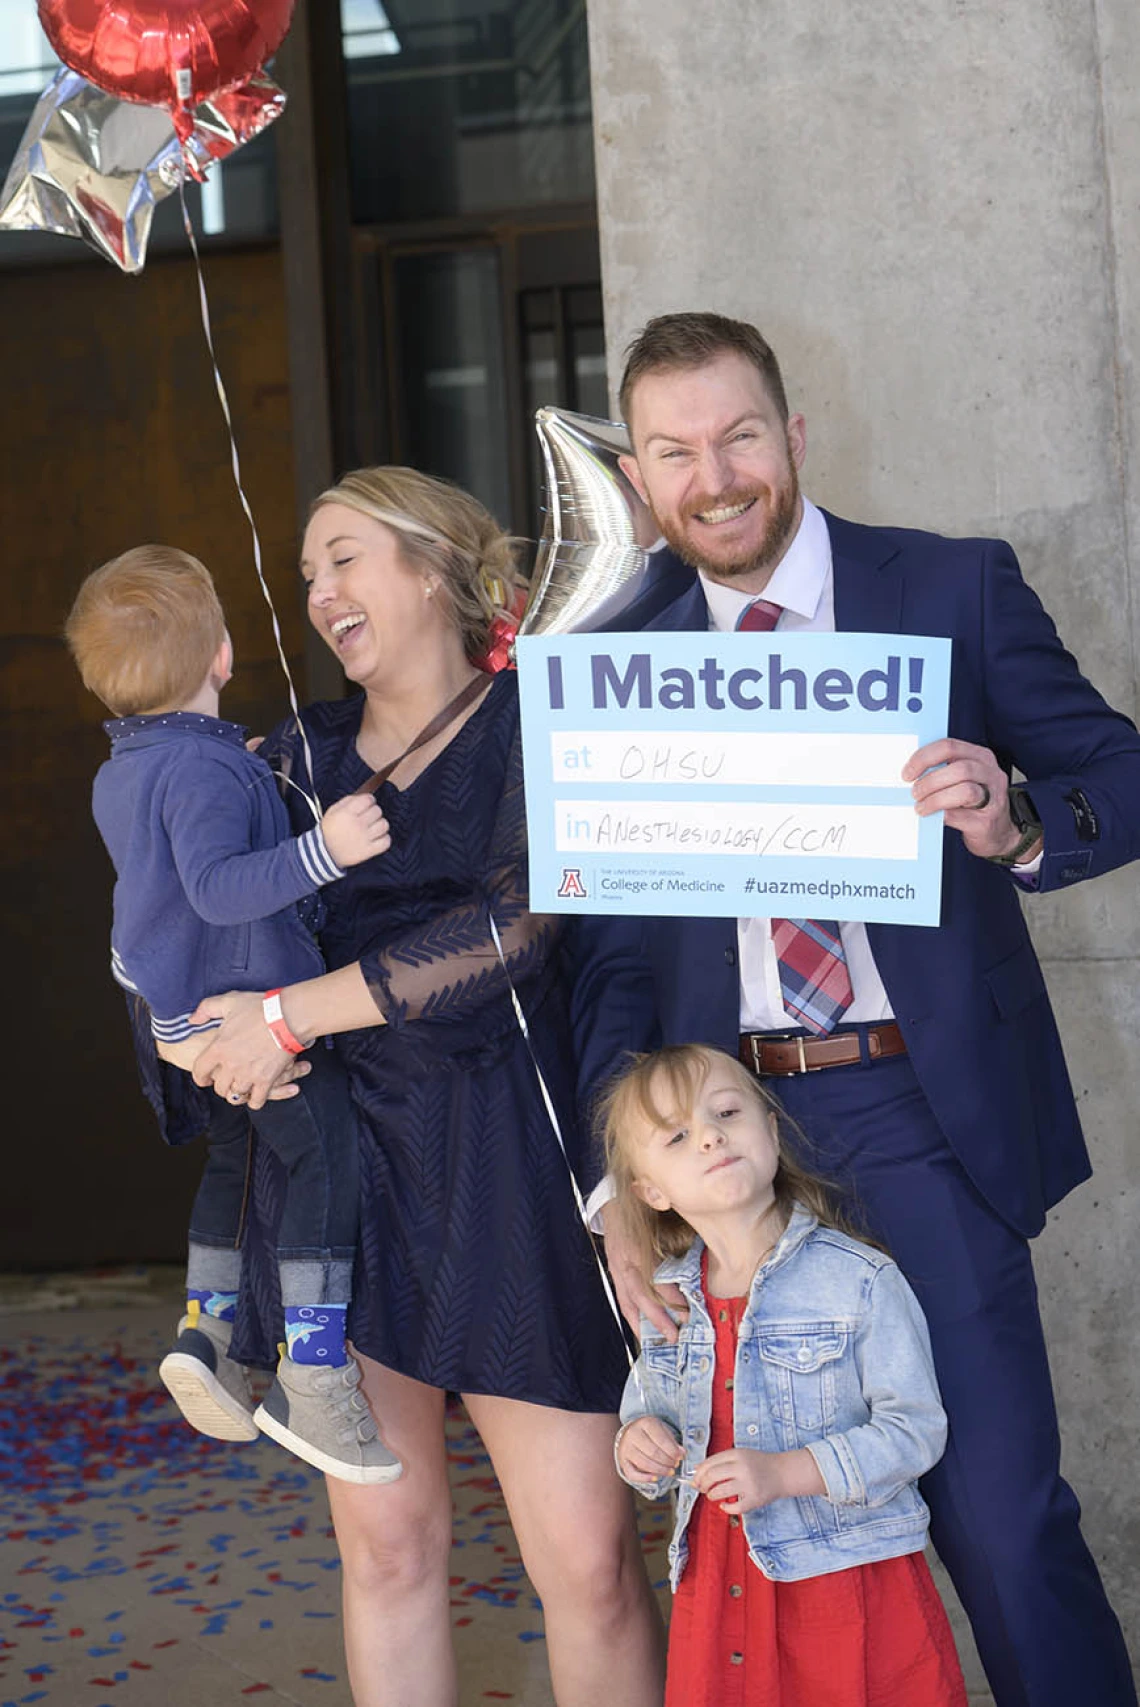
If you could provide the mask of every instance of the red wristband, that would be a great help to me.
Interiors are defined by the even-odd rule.
[[[290,1029],[283,1015],[281,1000],[282,990],[278,988],[266,993],[263,998],[263,1011],[266,1023],[278,1047],[293,1055],[299,1055],[307,1047],[297,1039]]]

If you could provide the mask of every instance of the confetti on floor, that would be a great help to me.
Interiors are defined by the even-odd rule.
[[[155,1373],[173,1324],[170,1310],[143,1297],[140,1303],[62,1312],[5,1313],[6,1342],[0,1349],[0,1707],[226,1707],[250,1701],[343,1707],[351,1703],[340,1642],[340,1570],[322,1478],[266,1440],[237,1446],[193,1435],[175,1411]],[[490,1463],[464,1412],[457,1407],[447,1424],[455,1512],[451,1607],[464,1698],[550,1707],[540,1607],[523,1569]],[[642,1504],[643,1542],[652,1579],[664,1590],[667,1508]]]

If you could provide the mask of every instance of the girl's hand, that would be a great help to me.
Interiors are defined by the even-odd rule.
[[[643,1416],[635,1419],[623,1427],[618,1438],[617,1453],[622,1472],[633,1481],[648,1484],[654,1484],[673,1475],[683,1459],[683,1451],[669,1425],[656,1416]]]
[[[789,1452],[769,1453],[751,1449],[735,1448],[706,1458],[694,1471],[693,1480],[698,1491],[717,1504],[727,1513],[738,1514],[761,1508],[780,1498],[809,1495],[826,1496],[826,1485],[812,1455],[804,1448]]]
[[[210,1019],[222,1019],[221,1028],[210,1033],[193,1067],[195,1081],[201,1086],[213,1086],[216,1093],[231,1101],[259,1110],[271,1096],[277,1101],[298,1093],[291,1081],[309,1071],[308,1065],[279,1047],[265,1023],[261,994],[232,991],[226,995],[206,998],[190,1017],[196,1025]]]

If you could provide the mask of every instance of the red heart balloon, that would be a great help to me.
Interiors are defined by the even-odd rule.
[[[276,51],[287,32],[294,0],[38,0],[39,19],[56,54],[64,64],[103,90],[127,100],[171,109],[179,133],[189,132],[191,109],[215,93],[247,79]]]

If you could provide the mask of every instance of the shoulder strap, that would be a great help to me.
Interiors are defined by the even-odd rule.
[[[360,793],[375,792],[404,760],[431,740],[459,716],[488,686],[489,678],[481,673],[471,679],[465,687],[429,722],[400,754],[386,765],[371,775],[355,792]]]

